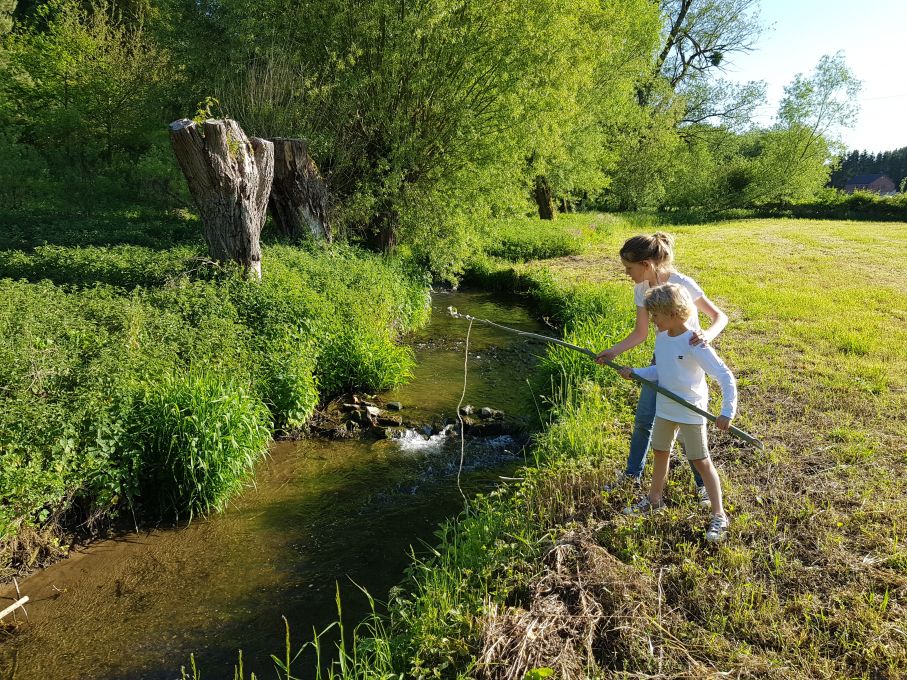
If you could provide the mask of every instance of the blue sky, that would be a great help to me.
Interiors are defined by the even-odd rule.
[[[848,65],[863,83],[860,99],[861,111],[856,125],[851,129],[841,131],[841,137],[848,148],[882,151],[907,146],[907,0],[877,0],[873,2],[848,0],[762,0],[760,17],[770,28],[760,39],[753,54],[733,56],[726,71],[726,77],[739,81],[766,80],[769,104],[757,110],[758,124],[771,124],[784,88],[797,73],[810,73],[822,55],[843,51]]]

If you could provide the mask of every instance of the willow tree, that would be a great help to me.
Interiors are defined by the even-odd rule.
[[[266,218],[268,201],[274,173],[274,146],[272,142],[254,137],[249,139],[235,120],[206,120],[200,125],[193,120],[181,119],[170,124],[170,139],[178,162],[187,180],[190,191],[198,207],[210,256],[218,262],[235,262],[243,267],[247,275],[261,279],[260,234]]]
[[[594,197],[607,187],[621,148],[629,143],[622,131],[632,127],[639,114],[635,101],[636,88],[648,77],[653,53],[657,46],[661,24],[656,5],[646,0],[626,0],[620,3],[578,3],[569,17],[570,25],[563,31],[574,38],[549,66],[561,74],[545,103],[547,113],[534,121],[534,130],[525,137],[529,174],[535,177],[533,196],[541,219],[553,218],[549,203],[555,197],[562,207],[574,199]]]
[[[765,28],[759,16],[759,0],[660,0],[665,22],[654,68],[655,74],[669,85],[672,91],[683,99],[684,112],[679,121],[680,125],[708,123],[719,124],[732,128],[747,127],[755,107],[765,101],[765,84],[755,81],[741,84],[722,78],[724,71],[736,55],[752,53]]]
[[[225,0],[188,21],[219,25],[218,39],[236,60],[208,70],[220,72],[216,94],[226,109],[255,135],[302,137],[327,183],[341,228],[352,229],[378,248],[391,248],[402,237],[413,243],[448,239],[444,251],[468,247],[468,235],[455,235],[450,206],[480,214],[494,206],[495,211],[525,209],[534,177],[556,164],[562,176],[578,177],[582,162],[570,162],[569,156],[586,153],[582,140],[601,141],[599,133],[588,136],[609,106],[596,99],[596,83],[601,82],[600,97],[613,104],[611,80],[632,79],[623,45],[649,44],[657,31],[657,12],[649,2],[603,3],[598,0],[504,0],[492,3],[439,0],[428,3],[402,3],[397,0],[326,0],[300,6],[280,0]],[[536,169],[526,162],[533,152],[548,165]],[[640,27],[630,21],[635,11],[647,19]],[[648,33],[643,42],[628,33],[638,29]],[[619,20],[609,21],[608,13],[625,12]],[[650,58],[651,46],[636,54]]]
[[[754,170],[752,183],[748,190],[748,203],[787,202],[808,199],[827,183],[832,166],[832,159],[844,149],[840,136],[842,129],[852,127],[856,122],[859,106],[857,100],[861,84],[847,65],[842,52],[821,57],[812,73],[798,74],[784,89],[784,95],[780,103],[776,123],[764,136]]]

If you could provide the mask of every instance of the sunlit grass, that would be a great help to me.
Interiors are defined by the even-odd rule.
[[[634,593],[628,610],[614,609],[583,661],[590,677],[711,677],[717,674],[778,678],[897,678],[907,666],[907,643],[902,626],[905,618],[907,497],[905,437],[907,433],[907,291],[907,225],[794,221],[751,220],[678,228],[678,269],[695,277],[732,320],[716,345],[737,374],[740,387],[740,424],[767,442],[765,451],[752,450],[713,433],[715,454],[732,520],[730,539],[720,546],[707,545],[702,536],[706,515],[694,501],[688,469],[679,465],[669,481],[670,510],[653,518],[626,519],[618,512],[634,497],[630,489],[601,493],[625,459],[635,390],[576,355],[557,348],[542,361],[551,421],[534,445],[537,466],[524,470],[525,482],[473,502],[469,513],[444,528],[432,558],[414,565],[400,595],[392,598],[386,632],[395,643],[393,673],[414,677],[496,677],[493,667],[476,666],[476,659],[489,653],[491,618],[498,630],[536,610],[535,587],[551,570],[546,556],[558,541],[591,541],[627,566],[623,569],[578,571],[576,579],[563,583],[565,603],[587,584],[604,578],[612,590]],[[572,342],[595,349],[624,334],[633,320],[629,283],[621,280],[618,249],[625,238],[652,225],[610,219],[607,231],[587,237],[584,255],[513,267],[485,262],[473,270],[475,281],[521,290],[542,314],[558,319]],[[649,351],[645,346],[623,360],[639,365]],[[542,645],[548,619],[539,618],[535,645]],[[498,664],[518,663],[514,657],[501,656]]]

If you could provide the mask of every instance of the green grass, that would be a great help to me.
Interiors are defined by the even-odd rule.
[[[524,470],[525,482],[472,501],[469,511],[441,529],[433,555],[414,564],[400,590],[391,594],[388,616],[372,619],[380,640],[364,629],[353,644],[360,657],[379,647],[386,651],[341,677],[500,677],[495,663],[520,677],[546,668],[591,677],[710,677],[719,673],[742,677],[795,678],[900,678],[907,667],[905,537],[907,522],[907,358],[906,225],[752,219],[676,228],[678,269],[694,276],[732,319],[716,346],[739,378],[741,427],[759,435],[768,446],[760,452],[712,430],[714,452],[733,525],[727,542],[709,546],[702,535],[707,516],[695,503],[689,471],[682,465],[670,475],[668,512],[649,518],[624,518],[619,511],[633,498],[628,490],[601,493],[625,461],[635,388],[561,350],[550,352],[542,366],[549,384],[550,424],[535,442],[537,464]],[[623,334],[632,322],[632,292],[616,257],[621,242],[640,229],[611,219],[608,232],[587,237],[585,255],[517,266],[479,260],[471,275],[476,282],[524,293],[539,313],[559,320],[574,342],[596,348]],[[622,360],[643,364],[650,347]],[[532,630],[532,646],[520,645]]]
[[[513,262],[520,262],[581,254],[584,248],[583,235],[595,229],[594,220],[590,220],[587,215],[568,215],[552,221],[524,218],[515,218],[498,220],[483,226],[480,230],[483,249],[487,255]]]
[[[264,404],[241,383],[215,374],[191,372],[183,375],[166,375],[147,386],[124,425],[128,435],[124,460],[132,468],[128,477],[136,483],[133,491],[147,513],[157,513],[165,517],[176,517],[220,509],[232,495],[239,491],[261,457],[265,454],[271,433],[269,413]]]
[[[0,571],[11,573],[54,557],[61,523],[90,525],[125,511],[129,518],[185,516],[218,508],[243,485],[274,429],[289,431],[303,426],[320,400],[350,388],[372,391],[391,388],[410,376],[412,352],[396,343],[401,333],[425,322],[428,313],[425,283],[401,262],[342,245],[329,248],[265,244],[263,281],[252,282],[208,263],[198,242],[162,248],[153,238],[141,246],[139,223],[83,220],[59,239],[72,245],[39,245],[33,239],[57,233],[32,222],[29,234],[8,237],[22,247],[0,251]],[[105,232],[116,245],[102,245]]]

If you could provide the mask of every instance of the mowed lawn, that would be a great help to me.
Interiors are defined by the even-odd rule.
[[[731,319],[715,346],[737,375],[740,392],[738,424],[766,442],[764,452],[737,445],[721,434],[716,439],[715,455],[732,521],[730,538],[716,553],[702,554],[691,537],[673,527],[694,507],[688,499],[662,517],[640,520],[639,533],[629,538],[622,518],[608,518],[600,540],[610,552],[623,555],[647,573],[657,573],[670,634],[711,672],[733,667],[737,673],[783,677],[907,677],[907,293],[907,223],[784,220],[743,220],[693,226],[661,227],[676,236],[676,269],[694,277]],[[524,264],[528,269],[547,268],[559,282],[611,287],[623,291],[628,317],[633,315],[632,284],[624,275],[617,252],[626,237],[655,230],[630,226],[607,216],[570,216],[564,227],[583,233],[588,245],[583,255]],[[678,497],[690,496],[685,469],[668,491]],[[611,499],[615,511],[625,499]]]

